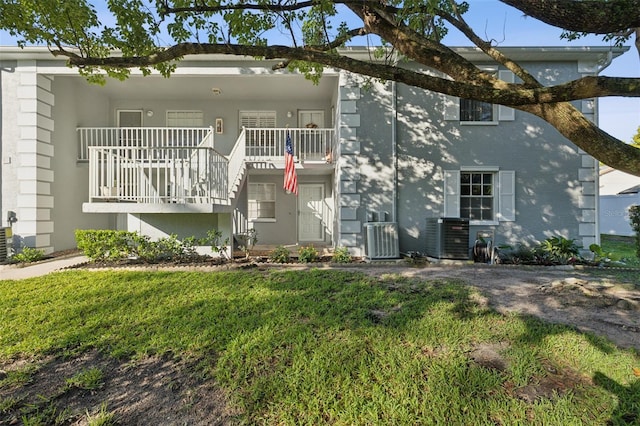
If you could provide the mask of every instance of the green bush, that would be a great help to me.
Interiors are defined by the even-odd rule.
[[[612,252],[605,252],[601,246],[597,244],[590,244],[589,249],[594,255],[594,259],[593,257],[592,263],[598,265],[609,264],[609,263],[618,261],[620,259]]]
[[[13,255],[10,259],[14,262],[21,263],[26,263],[35,262],[44,259],[44,251],[38,249],[27,247],[23,247],[21,252]]]
[[[288,263],[290,260],[290,255],[289,250],[285,247],[280,245],[275,248],[269,255],[269,261],[273,263]]]
[[[76,230],[75,235],[77,246],[91,261],[115,261],[127,258],[135,252],[135,246],[138,239],[137,233],[127,231],[105,230]]]
[[[309,263],[318,261],[319,257],[319,254],[316,248],[310,245],[311,246],[303,246],[299,248],[298,255],[298,259],[299,263]]]
[[[205,238],[188,237],[180,241],[175,234],[152,241],[148,236],[139,234],[135,232],[108,230],[76,230],[75,235],[78,248],[92,261],[96,262],[107,261],[121,261],[132,257],[150,263],[166,261],[179,261],[192,259],[199,256],[196,250],[197,246],[210,244],[214,252],[225,253],[228,243],[228,239],[222,240],[222,233],[215,230],[210,230]]]
[[[182,243],[177,239],[177,235],[172,234],[168,237],[159,238],[155,243],[157,250],[158,255],[157,260],[160,261],[165,261],[178,260],[184,258],[184,252]]]
[[[636,251],[637,258],[640,258],[640,205],[634,205],[629,208],[630,225],[635,233]]]
[[[218,230],[212,229],[207,232],[207,236],[206,240],[200,240],[204,243],[210,245],[212,251],[216,253],[220,254],[221,257],[228,258],[227,254],[227,250],[230,242],[229,238],[222,239],[222,232]]]
[[[554,264],[567,264],[579,258],[579,251],[580,247],[575,243],[575,240],[570,240],[562,236],[555,236],[546,239],[537,246],[534,250],[534,254],[538,263],[547,265]]]
[[[335,263],[351,263],[352,261],[352,257],[347,247],[339,247],[335,249],[335,250],[332,257],[332,262]]]
[[[498,247],[498,254],[500,263],[509,264],[528,264],[535,263],[535,256],[533,250],[519,243],[515,248],[511,246],[507,245],[502,245]]]

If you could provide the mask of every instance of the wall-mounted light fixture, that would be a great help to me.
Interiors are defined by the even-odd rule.
[[[17,214],[13,211],[8,211],[7,214],[7,222],[11,225],[16,222],[18,221]]]
[[[293,114],[292,111],[287,111],[287,116],[288,118],[292,118]]]
[[[146,113],[147,117],[153,117],[154,113],[154,111],[152,110],[147,110]]]

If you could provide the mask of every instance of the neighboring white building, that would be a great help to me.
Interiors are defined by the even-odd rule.
[[[599,211],[600,233],[605,234],[628,236],[636,235],[631,227],[629,217],[629,207],[636,205],[640,205],[640,177],[628,174],[604,165],[600,170],[599,183]]]

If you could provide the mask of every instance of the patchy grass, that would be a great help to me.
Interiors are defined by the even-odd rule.
[[[636,287],[640,286],[640,258],[636,257],[635,248],[634,237],[620,236],[601,234],[601,245],[604,252],[610,252],[614,254],[625,263],[625,266],[632,269],[622,269],[614,267],[610,267],[590,271],[593,275],[601,277],[607,277],[619,283],[625,283]]]
[[[72,377],[66,380],[66,384],[67,388],[75,388],[89,390],[94,390],[100,388],[103,384],[103,374],[101,369],[94,367],[82,370],[77,373]]]
[[[620,236],[601,234],[601,245],[604,252],[611,252],[613,253],[627,264],[631,266],[635,266],[640,267],[640,258],[638,258],[635,249],[635,237]]]
[[[166,354],[200,361],[194,374],[206,374],[229,391],[248,424],[533,424],[630,424],[639,422],[640,380],[633,375],[633,367],[640,367],[640,357],[634,351],[622,351],[568,327],[547,324],[531,317],[501,315],[477,303],[470,289],[455,280],[417,281],[391,276],[376,278],[344,271],[308,270],[304,271],[160,272],[65,272],[22,281],[0,281],[0,360],[55,355],[73,356],[94,348],[115,357],[130,358]],[[23,419],[24,424],[53,423],[65,413],[47,402]],[[102,384],[102,371],[86,371],[72,378],[74,386]],[[1,383],[0,390],[29,379],[25,377]],[[6,398],[3,409],[19,402]]]

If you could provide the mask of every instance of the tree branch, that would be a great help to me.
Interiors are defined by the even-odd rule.
[[[444,79],[387,64],[362,61],[342,55],[338,55],[307,48],[293,48],[286,46],[254,46],[227,44],[206,44],[182,43],[147,56],[97,58],[93,57],[82,57],[70,51],[54,51],[54,54],[68,57],[70,65],[80,67],[128,68],[149,67],[162,63],[169,62],[187,55],[208,54],[226,54],[244,56],[263,57],[267,59],[283,58],[313,62],[386,80],[392,80],[444,94],[515,107],[534,104],[562,102],[596,97],[615,96],[640,97],[640,78],[595,77],[589,76],[563,84],[550,87],[526,88],[521,85],[502,82],[501,88],[495,88],[490,80],[481,85]]]
[[[571,31],[598,34],[614,33],[640,27],[640,0],[618,0],[614,1],[586,0],[579,1],[569,0],[501,0],[501,2],[511,6],[534,18],[553,26]]]

